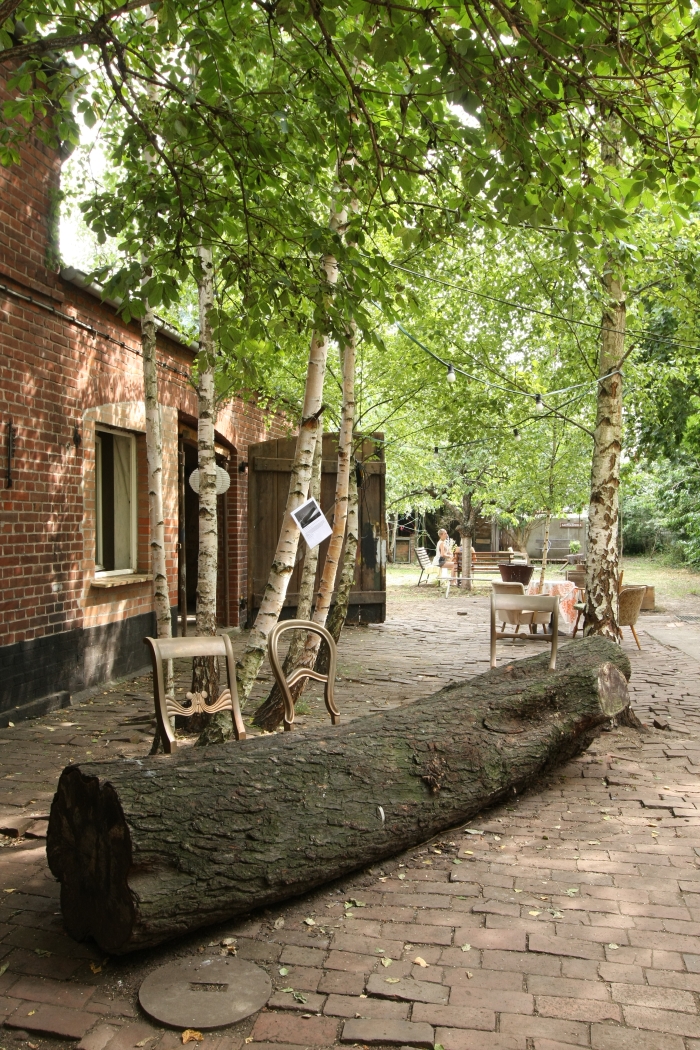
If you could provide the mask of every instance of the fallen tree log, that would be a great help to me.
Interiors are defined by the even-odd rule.
[[[67,930],[77,940],[91,935],[107,953],[128,952],[299,894],[353,870],[395,854],[464,821],[588,745],[601,724],[628,707],[629,662],[620,647],[603,638],[591,638],[562,648],[556,671],[547,671],[548,654],[521,660],[444,689],[409,706],[330,727],[148,757],[68,767],[62,773],[51,809],[47,845],[50,868],[61,883],[61,907]]]

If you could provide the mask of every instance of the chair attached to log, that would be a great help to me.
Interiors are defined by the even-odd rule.
[[[283,698],[285,711],[284,720],[284,731],[291,730],[295,718],[294,701],[290,688],[303,678],[309,678],[325,683],[324,700],[334,726],[340,722],[340,714],[334,703],[334,687],[337,659],[337,646],[333,637],[325,627],[308,620],[286,620],[276,624],[268,636],[268,656],[275,679]],[[288,630],[300,630],[318,634],[327,643],[329,650],[328,674],[322,674],[310,668],[302,667],[296,669],[286,678],[277,650],[278,638]]]
[[[628,586],[621,588],[618,598],[618,627],[629,626],[639,650],[642,649],[635,628],[646,593],[646,585],[639,586]]]
[[[552,622],[551,634],[531,636],[533,640],[545,640],[551,642],[551,653],[549,669],[554,670],[556,666],[557,643],[558,639],[559,597],[555,595],[530,595],[510,593],[500,593],[493,589],[491,597],[490,650],[490,665],[493,669],[496,665],[496,647],[498,639],[515,637],[516,635],[497,630],[497,621],[503,622],[505,614],[514,613],[521,617],[520,623],[529,625],[532,613],[547,613]]]
[[[144,643],[149,647],[153,669],[155,711],[159,735],[163,743],[165,753],[170,754],[176,750],[177,744],[170,719],[175,716],[190,717],[199,713],[213,714],[225,710],[231,710],[234,735],[237,740],[245,740],[246,734],[240,711],[237,694],[235,661],[230,639],[226,634],[214,636],[201,636],[165,639],[145,638]],[[199,693],[187,692],[186,697],[189,707],[166,695],[163,667],[163,661],[189,657],[225,657],[228,686],[221,691],[216,701],[208,704],[206,690]]]

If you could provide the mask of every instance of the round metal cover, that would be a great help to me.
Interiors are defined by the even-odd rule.
[[[139,990],[139,1000],[144,1010],[157,1021],[178,1028],[207,1029],[230,1025],[260,1010],[270,997],[272,989],[269,977],[261,968],[248,961],[229,956],[210,958],[190,958],[166,964],[153,972],[144,980]]]

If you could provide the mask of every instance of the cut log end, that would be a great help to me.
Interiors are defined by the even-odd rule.
[[[620,648],[605,639],[592,638],[561,648],[556,672],[548,671],[548,653],[494,669],[465,683],[456,683],[408,706],[341,725],[145,758],[66,768],[62,774],[52,806],[47,841],[50,868],[61,883],[61,905],[67,929],[77,940],[91,935],[106,952],[123,954],[296,895],[395,854],[469,819],[585,748],[603,723],[627,710],[629,661]]]

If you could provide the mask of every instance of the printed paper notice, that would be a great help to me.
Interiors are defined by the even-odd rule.
[[[292,516],[299,527],[306,542],[311,549],[331,535],[332,530],[316,499],[310,498],[296,510],[292,512]]]

